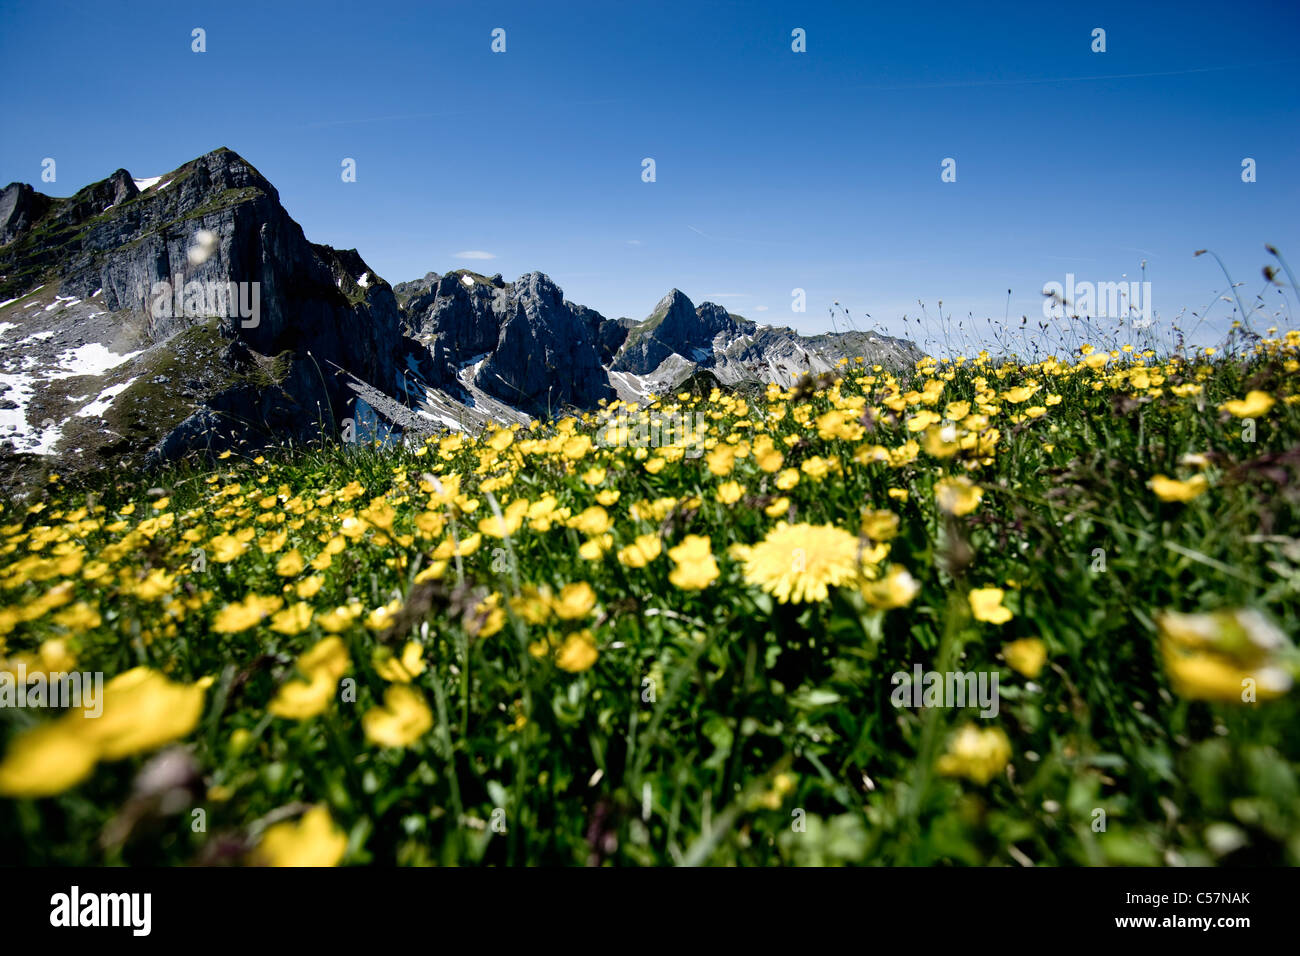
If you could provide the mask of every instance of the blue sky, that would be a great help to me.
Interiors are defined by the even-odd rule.
[[[1213,260],[1191,254],[1205,246],[1222,256],[1248,300],[1263,288],[1264,243],[1274,243],[1300,267],[1300,3],[1240,0],[1230,3],[490,3],[0,2],[1,182],[23,180],[62,196],[123,166],[139,178],[164,172],[219,145],[237,150],[277,186],[286,207],[312,240],[355,249],[389,282],[465,266],[511,278],[533,269],[549,273],[571,298],[611,316],[643,317],[672,286],[765,323],[827,331],[832,300],[898,333],[904,313],[972,317],[1042,316],[1042,288],[1047,282],[1136,280],[1144,258],[1158,320],[1206,307],[1227,285]],[[44,157],[57,159],[58,183],[39,183]],[[1257,160],[1257,182],[1241,182],[1242,158]],[[191,52],[193,27],[206,29],[207,53]],[[956,159],[957,182],[940,182],[941,161]],[[340,162],[357,161],[357,183],[342,183]],[[1106,29],[1106,53],[1092,53],[1092,29]],[[806,30],[807,53],[791,51],[794,28]],[[490,51],[496,27],[506,29],[506,53]],[[794,288],[806,290],[806,312],[791,311]],[[656,182],[641,181],[645,157],[656,162]],[[1210,315],[1226,322],[1230,305],[1220,302]],[[457,258],[468,250],[491,253],[491,260]]]

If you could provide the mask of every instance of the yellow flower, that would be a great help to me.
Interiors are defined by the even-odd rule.
[[[422,644],[411,640],[405,646],[400,658],[385,649],[376,651],[374,658],[375,670],[382,679],[395,683],[408,683],[425,671],[427,666],[424,660]]]
[[[863,598],[871,607],[882,610],[894,609],[908,605],[920,590],[920,586],[906,569],[897,565],[891,565],[880,579],[872,581],[864,581],[860,588]]]
[[[617,556],[620,563],[628,567],[637,568],[643,568],[662,553],[662,542],[657,534],[652,533],[638,536],[631,545],[620,549]]]
[[[586,540],[579,548],[579,556],[588,561],[597,561],[613,546],[613,537],[609,533]]]
[[[386,690],[384,696],[384,706],[370,709],[362,716],[362,723],[366,738],[373,743],[388,747],[406,747],[413,743],[432,727],[433,720],[431,711],[419,692],[407,684],[392,684]]]
[[[1046,644],[1039,638],[1024,638],[1006,644],[1003,648],[1003,655],[1012,668],[1031,680],[1037,677],[1046,663],[1047,655]]]
[[[12,798],[33,798],[54,795],[77,785],[89,776],[99,756],[98,748],[65,717],[38,725],[17,735],[12,741],[0,767],[0,795]]]
[[[947,513],[959,516],[966,515],[977,508],[982,498],[983,490],[962,475],[952,478],[942,479],[935,484],[935,497],[938,507]]]
[[[212,539],[209,543],[212,553],[212,559],[219,563],[228,563],[239,557],[247,548],[247,542],[231,535],[221,535]]]
[[[82,602],[78,603],[54,615],[53,620],[60,626],[75,632],[83,632],[98,627],[101,623],[101,617],[95,606]],[[1,651],[4,645],[0,644]]]
[[[333,610],[320,615],[316,619],[317,624],[328,633],[339,633],[347,629],[362,613],[362,606],[358,603],[337,607]]]
[[[793,489],[799,482],[800,478],[798,469],[789,468],[780,473],[775,481],[776,487],[780,490],[785,491]]]
[[[301,572],[304,566],[304,561],[302,556],[296,548],[282,556],[278,561],[276,567],[276,574],[283,577],[292,577]]]
[[[278,823],[268,828],[256,852],[260,862],[276,867],[332,867],[339,863],[347,848],[347,836],[333,821],[326,806],[319,805],[309,810],[296,822],[289,821]]]
[[[716,476],[728,476],[733,469],[736,456],[736,447],[729,444],[719,444],[706,456],[706,461],[709,471]]]
[[[750,548],[744,560],[744,575],[747,582],[757,585],[783,603],[798,603],[826,600],[829,586],[837,586],[856,577],[860,568],[859,543],[857,537],[831,525],[790,524],[781,522],[767,534],[763,541]]]
[[[278,633],[292,635],[300,633],[310,625],[313,614],[311,606],[304,602],[299,602],[274,614],[271,621],[270,628]]]
[[[775,518],[783,516],[789,511],[791,503],[788,497],[782,496],[775,499],[763,509],[765,514],[769,517]]]
[[[225,606],[215,617],[212,627],[217,633],[235,633],[248,629],[283,606],[283,600],[277,597],[264,597],[254,593],[247,596],[242,602]]]
[[[1218,406],[1237,418],[1253,418],[1266,415],[1276,403],[1275,399],[1267,393],[1259,390],[1251,390],[1244,399],[1230,400]]]
[[[590,437],[583,435],[578,435],[570,438],[563,444],[562,451],[563,456],[571,460],[577,460],[586,456],[593,446]]]
[[[1171,479],[1163,475],[1154,475],[1147,484],[1160,500],[1168,502],[1190,502],[1208,489],[1208,480],[1204,474],[1198,474],[1185,481]]]
[[[863,534],[874,541],[880,542],[889,541],[897,535],[899,524],[899,518],[897,514],[887,510],[867,510],[862,513],[860,528]]]
[[[716,491],[716,497],[719,502],[723,504],[732,504],[739,500],[744,491],[744,486],[734,481],[730,481],[719,486]]]
[[[1290,643],[1282,632],[1263,615],[1253,610],[1237,609],[1198,614],[1161,613],[1156,618],[1165,668],[1175,692],[1186,698],[1234,703],[1250,703],[1278,698],[1290,690],[1293,678],[1284,665],[1285,656],[1291,652]]]
[[[762,472],[773,473],[781,469],[784,462],[784,455],[769,442],[761,446],[756,445],[754,451],[756,463]]]
[[[596,602],[597,598],[596,593],[587,582],[575,582],[567,585],[563,588],[558,598],[554,600],[553,607],[555,615],[563,620],[577,620],[585,617],[590,613]]]
[[[670,583],[683,590],[700,590],[705,588],[721,574],[711,551],[711,541],[707,536],[689,535],[683,539],[682,543],[668,551],[668,555],[676,566],[669,576]]]
[[[1023,386],[1015,388],[1009,389],[1002,394],[1002,398],[1008,402],[1017,403],[1021,403],[1027,400],[1038,391],[1038,386]]]
[[[366,616],[365,626],[371,630],[382,631],[391,626],[393,616],[402,609],[403,603],[399,597],[383,606],[374,609]]]
[[[981,730],[973,724],[967,723],[957,732],[949,743],[948,751],[937,760],[936,769],[943,775],[965,777],[980,785],[985,785],[1002,772],[1010,760],[1011,752],[1010,743],[1004,731],[996,727]]]
[[[209,679],[203,679],[193,684],[175,683],[160,672],[146,667],[136,667],[113,678],[103,687],[102,714],[97,718],[84,718],[79,714],[71,714],[62,719],[77,721],[83,736],[94,744],[101,759],[114,760],[156,748],[187,735],[194,729],[201,715]]]
[[[268,709],[274,716],[301,720],[316,716],[325,710],[331,701],[340,679],[350,667],[350,659],[345,645],[339,637],[328,637],[319,642],[298,658],[297,669],[306,679],[290,679],[281,686]]]
[[[813,456],[803,462],[800,469],[802,472],[815,480],[819,480],[831,471],[832,467],[832,461],[818,456]]]
[[[605,509],[599,506],[593,506],[586,509],[570,521],[570,525],[588,537],[598,536],[607,532],[612,525],[612,521]]]
[[[980,621],[996,624],[1004,624],[1013,617],[1012,611],[1002,605],[1004,591],[1000,588],[980,588],[970,590],[968,597],[969,603],[974,617]]]
[[[568,636],[556,655],[556,666],[565,671],[575,673],[589,669],[596,661],[598,654],[594,641],[588,631],[584,630]]]
[[[304,579],[297,584],[295,588],[295,592],[296,596],[302,599],[309,599],[313,597],[318,593],[324,582],[323,576],[318,575],[313,575]]]

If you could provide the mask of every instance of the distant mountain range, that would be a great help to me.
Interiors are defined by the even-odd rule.
[[[51,198],[22,183],[0,192],[0,463],[8,473],[145,465],[194,451],[334,436],[367,438],[381,432],[476,429],[491,420],[507,422],[595,407],[603,399],[643,403],[697,376],[731,387],[792,383],[806,373],[827,371],[846,355],[897,368],[921,357],[911,342],[859,331],[811,337],[760,325],[708,302],[697,307],[677,289],[665,296],[645,320],[611,319],[569,301],[549,277],[536,271],[511,282],[462,270],[391,285],[372,271],[357,252],[311,243],[281,205],[276,189],[240,156],[222,147],[159,177],[138,180],[122,169],[66,198]]]

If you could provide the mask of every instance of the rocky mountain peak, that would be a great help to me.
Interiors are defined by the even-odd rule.
[[[611,319],[571,301],[545,272],[528,272],[512,282],[459,269],[389,286],[356,251],[311,243],[280,203],[277,190],[239,154],[221,147],[160,176],[137,179],[124,168],[66,198],[52,198],[17,182],[0,191],[0,453],[0,470],[54,455],[61,469],[133,466],[195,452],[292,439],[311,440],[346,431],[369,438],[392,429],[466,428],[588,408],[615,397],[644,402],[703,372],[725,386],[774,381],[787,386],[803,374],[828,370],[845,353],[900,363],[917,357],[911,344],[873,335],[804,337],[788,329],[763,328],[713,303],[694,304],[679,288],[669,291],[645,320]]]

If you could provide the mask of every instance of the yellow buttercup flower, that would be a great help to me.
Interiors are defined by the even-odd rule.
[[[903,607],[910,603],[920,590],[920,586],[906,568],[896,565],[891,565],[882,576],[875,580],[865,580],[860,587],[861,595],[871,607],[881,610],[893,609]]]
[[[860,527],[862,533],[874,541],[881,542],[888,541],[897,536],[899,525],[899,518],[897,514],[886,510],[868,510],[863,512]]]
[[[1252,418],[1264,416],[1274,407],[1276,401],[1272,396],[1265,392],[1257,390],[1252,390],[1242,399],[1229,400],[1218,407],[1238,418]]]
[[[90,775],[99,756],[97,745],[65,718],[38,725],[15,736],[0,766],[0,796],[15,798],[38,798],[60,793],[80,783]]]
[[[734,481],[730,481],[719,486],[716,491],[716,497],[719,502],[723,504],[732,504],[739,500],[744,491],[744,486]]]
[[[953,736],[946,753],[940,756],[935,767],[943,775],[965,777],[980,785],[985,785],[1002,772],[1010,760],[1011,752],[1010,743],[1004,731],[997,727],[982,729],[968,722]]]
[[[935,484],[935,497],[938,507],[944,512],[958,516],[966,515],[978,508],[984,491],[964,476],[942,479]]]
[[[265,597],[255,594],[250,594],[241,602],[225,606],[216,616],[211,628],[218,633],[235,633],[248,629],[279,609],[284,603],[279,597]]]
[[[97,718],[85,718],[78,714],[70,714],[62,719],[80,721],[82,735],[94,744],[101,759],[114,760],[156,748],[188,735],[197,724],[202,712],[206,690],[212,680],[204,679],[192,684],[175,683],[158,671],[145,667],[136,667],[113,678],[103,687],[102,714]]]
[[[595,605],[597,598],[596,593],[587,582],[575,582],[565,586],[558,597],[552,602],[555,615],[563,620],[578,620],[587,616]]]
[[[668,555],[675,565],[674,571],[670,572],[669,579],[674,586],[684,590],[700,590],[706,587],[719,576],[720,572],[711,551],[711,541],[707,536],[689,535],[683,539],[682,543],[668,551]]]
[[[1039,675],[1047,660],[1047,651],[1045,643],[1039,638],[1026,638],[1010,642],[1003,647],[1003,654],[1009,665],[1015,670],[1028,678],[1033,679]]]
[[[289,821],[278,823],[268,828],[255,853],[259,861],[274,867],[333,867],[340,862],[347,848],[347,836],[333,821],[326,806],[320,805],[309,810],[296,822]]]
[[[556,666],[568,672],[575,673],[589,669],[595,662],[598,656],[594,640],[588,631],[585,630],[568,636],[556,655]]]
[[[1246,608],[1197,614],[1184,614],[1166,611],[1156,617],[1164,666],[1175,692],[1185,698],[1242,704],[1279,698],[1290,690],[1293,680],[1284,660],[1293,650],[1285,635],[1270,621],[1258,612]]]
[[[776,518],[788,514],[791,503],[788,497],[783,496],[775,499],[763,509],[765,514],[769,517]]]
[[[1001,603],[1005,594],[1002,588],[980,588],[969,591],[968,600],[974,617],[980,621],[996,624],[1003,624],[1012,619],[1013,613]]]
[[[425,671],[427,666],[424,660],[424,650],[422,645],[414,641],[406,643],[400,658],[385,649],[376,651],[374,658],[374,667],[379,676],[384,680],[395,683],[409,683]]]
[[[301,572],[304,566],[304,559],[296,548],[282,556],[277,562],[276,571],[277,575],[285,577],[292,577]]]
[[[1147,484],[1160,500],[1168,502],[1190,502],[1207,490],[1209,485],[1208,480],[1204,474],[1198,474],[1185,481],[1171,479],[1163,475],[1154,475]]]
[[[304,602],[299,602],[284,609],[272,615],[270,629],[280,634],[293,635],[300,633],[310,625],[313,614],[311,606]]]
[[[268,708],[271,714],[282,718],[302,720],[316,716],[324,711],[332,700],[340,679],[350,667],[350,659],[345,644],[337,637],[327,637],[300,656],[296,664],[297,669],[303,678],[291,678],[282,685]]]
[[[620,563],[630,568],[643,568],[660,555],[662,551],[662,543],[660,537],[652,533],[639,536],[629,545],[619,550],[617,557]]]
[[[415,742],[431,728],[433,721],[432,712],[418,691],[406,684],[392,684],[386,690],[384,696],[384,706],[370,709],[362,716],[362,725],[366,738],[375,744],[388,747],[405,747]]]

